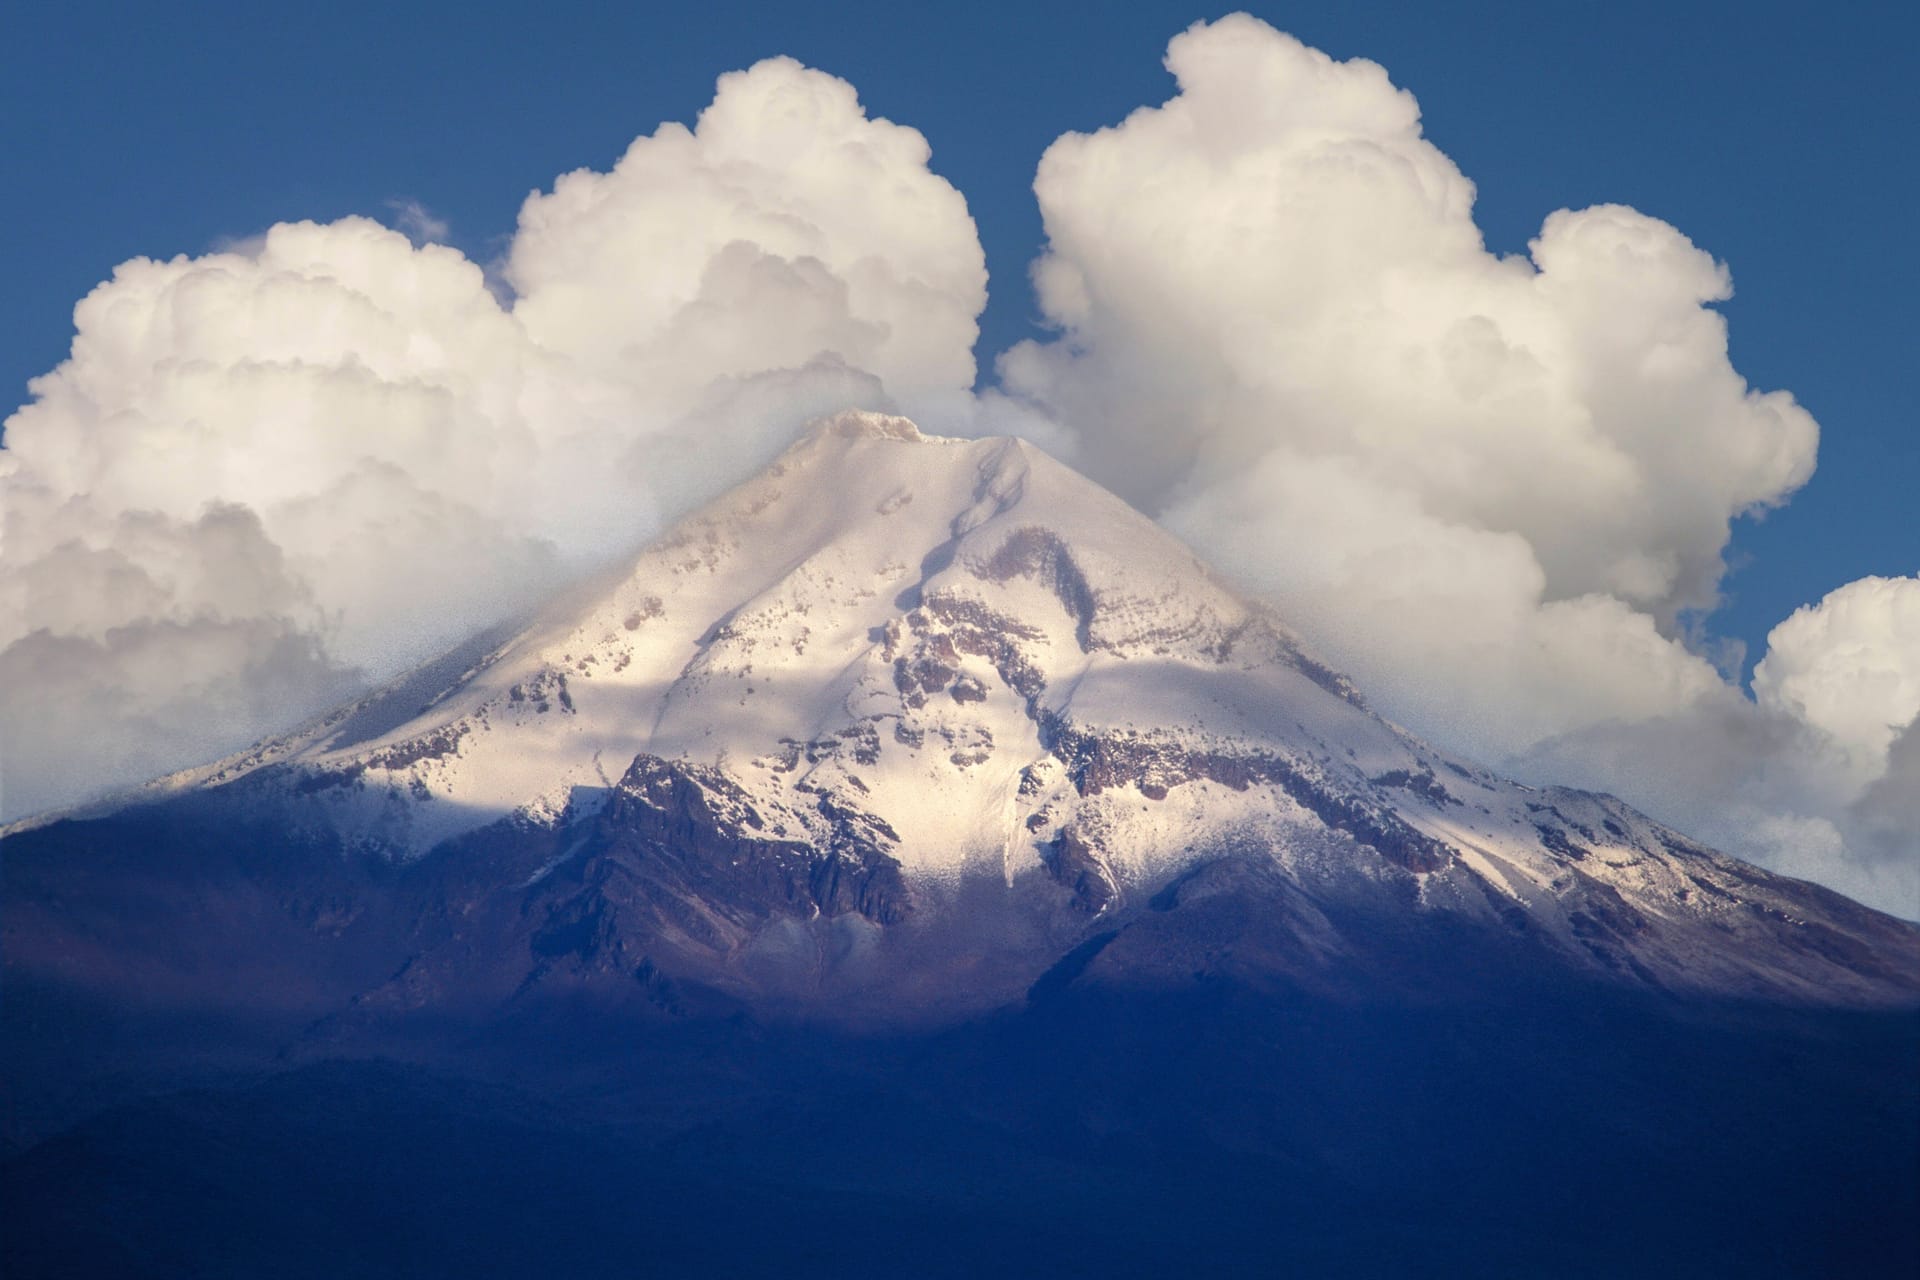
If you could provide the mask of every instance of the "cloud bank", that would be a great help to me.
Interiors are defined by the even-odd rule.
[[[0,448],[0,812],[14,816],[207,758],[289,724],[529,603],[754,467],[810,416],[852,405],[903,409],[937,431],[1017,431],[1057,451],[1159,518],[1280,608],[1388,713],[1433,739],[1526,777],[1607,788],[1721,847],[1914,916],[1920,902],[1920,579],[1868,579],[1842,587],[1777,627],[1748,696],[1722,672],[1738,663],[1703,640],[1733,519],[1782,503],[1813,474],[1819,428],[1788,393],[1751,389],[1727,359],[1728,270],[1670,225],[1617,204],[1549,214],[1523,257],[1489,253],[1473,217],[1474,186],[1422,133],[1418,103],[1373,62],[1334,60],[1245,15],[1191,28],[1168,46],[1177,95],[1098,133],[1059,138],[1034,181],[1049,240],[1032,279],[1051,337],[1001,354],[996,388],[972,394],[986,265],[963,198],[935,173],[919,132],[865,115],[852,85],[782,58],[725,76],[694,128],[664,124],[602,173],[580,169],[528,197],[503,260],[487,269],[442,244],[447,225],[412,201],[392,206],[401,233],[363,219],[282,225],[223,254],[126,264],[77,306],[71,359],[36,382]]]
[[[1845,591],[1781,626],[1751,701],[1689,640],[1716,600],[1732,518],[1782,503],[1813,474],[1818,426],[1787,392],[1752,390],[1730,364],[1720,302],[1732,294],[1728,270],[1670,225],[1617,204],[1550,214],[1524,257],[1489,253],[1473,217],[1474,187],[1422,133],[1417,102],[1371,61],[1338,62],[1243,14],[1185,31],[1166,52],[1179,94],[1092,135],[1066,134],[1045,153],[1035,182],[1049,243],[1032,271],[1040,306],[1059,336],[1014,347],[998,364],[1004,390],[1075,433],[1078,461],[1272,600],[1389,712],[1421,732],[1522,775],[1611,788],[1741,852],[1812,872],[1920,915],[1920,895],[1893,885],[1917,850],[1868,866],[1841,858],[1836,822],[1886,764],[1892,733],[1914,719],[1909,627]]]
[[[428,242],[446,226],[406,201],[395,218],[420,244],[367,219],[277,225],[256,241],[204,257],[129,261],[77,306],[71,358],[30,385],[34,400],[7,419],[0,459],[0,812],[12,817],[203,760],[287,725],[529,603],[581,569],[623,549],[766,457],[807,417],[850,404],[898,407],[935,421],[966,410],[986,267],[963,197],[928,168],[929,148],[919,132],[866,116],[849,84],[784,58],[725,76],[693,129],[670,123],[635,141],[610,172],[574,171],[525,201],[500,284],[454,249]]]
[[[1669,641],[1682,611],[1712,606],[1732,516],[1781,501],[1813,472],[1817,426],[1786,393],[1754,394],[1727,363],[1724,320],[1705,305],[1729,296],[1727,272],[1670,226],[1616,205],[1552,215],[1524,259],[1489,254],[1472,219],[1473,187],[1421,133],[1417,105],[1371,62],[1338,62],[1244,16],[1187,31],[1168,49],[1180,96],[1093,136],[1067,135],[1045,154],[1036,185],[1051,243],[1034,271],[1042,307],[1062,337],[1014,349],[1000,364],[1006,385],[1101,444],[1084,455],[1092,470],[1272,592],[1370,685],[1428,725],[1478,721],[1481,750],[1503,755],[1615,708],[1652,710],[1706,695],[1721,682],[1711,665]],[[1429,678],[1435,658],[1468,680]]]

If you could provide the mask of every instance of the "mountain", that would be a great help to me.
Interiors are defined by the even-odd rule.
[[[686,1188],[725,1185],[796,1241],[998,1222],[1062,1257],[1264,1270],[1263,1223],[1287,1221],[1314,1273],[1368,1257],[1394,1270],[1534,1274],[1550,1240],[1587,1242],[1553,1271],[1617,1275],[1623,1252],[1656,1241],[1677,1274],[1714,1274],[1719,1259],[1865,1272],[1914,1242],[1888,1211],[1919,1188],[1920,1100],[1908,1070],[1920,1039],[1920,928],[1704,848],[1607,796],[1507,782],[1391,726],[1267,610],[1240,597],[1159,527],[1024,441],[930,439],[903,418],[853,413],[826,420],[756,477],[692,516],[615,575],[573,589],[530,625],[482,638],[312,725],[113,802],[8,828],[3,906],[11,1194],[105,1207],[38,1214],[15,1259],[136,1258],[154,1233],[205,1263],[191,1205],[157,1225],[140,1217],[186,1168],[250,1203],[284,1199],[250,1154],[325,1130],[341,1168],[393,1158],[395,1114],[477,1160],[472,1203],[528,1196],[512,1167],[534,1162],[574,1216],[605,1230],[588,1188],[645,1185],[663,1206],[644,1235],[710,1257],[717,1234]],[[1597,1232],[1592,1205],[1619,1205],[1623,1186],[1675,1196],[1636,1232]],[[949,1263],[985,1263],[1005,1239],[966,1230]],[[354,1199],[353,1180],[320,1173],[278,1190]],[[647,1159],[580,1143],[609,1126],[634,1135]],[[284,1222],[236,1269],[283,1265]],[[1805,1216],[1754,1215],[1755,1195]]]

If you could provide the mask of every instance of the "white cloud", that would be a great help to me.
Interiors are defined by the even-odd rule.
[[[1430,736],[1529,777],[1605,787],[1728,849],[1920,916],[1920,650],[1915,579],[1864,579],[1778,627],[1749,699],[1688,642],[1716,596],[1731,519],[1785,500],[1813,471],[1817,425],[1785,392],[1755,393],[1729,364],[1722,316],[1729,272],[1670,225],[1617,205],[1550,214],[1525,258],[1490,255],[1473,220],[1474,187],[1422,134],[1417,103],[1372,62],[1337,62],[1244,15],[1189,29],[1167,51],[1179,95],[1094,135],[1065,135],[1044,156],[1035,185],[1050,241],[1033,281],[1058,338],[1004,353],[998,389],[971,395],[985,262],[962,196],[934,173],[920,133],[864,114],[851,85],[781,58],[724,77],[694,128],[664,124],[602,173],[579,170],[528,196],[498,279],[444,244],[446,226],[414,201],[393,206],[403,235],[365,219],[284,225],[218,254],[126,264],[77,306],[71,359],[35,382],[0,451],[0,813],[16,814],[200,760],[288,724],[522,606],[753,468],[809,416],[852,405],[905,409],[933,430],[1018,432],[1070,458],[1273,599],[1390,713]]]
[[[1270,598],[1389,712],[1423,733],[1525,776],[1605,787],[1746,855],[1838,881],[1914,914],[1920,899],[1859,862],[1852,752],[1885,755],[1891,733],[1862,704],[1908,697],[1912,666],[1878,666],[1872,691],[1859,681],[1888,635],[1815,659],[1795,622],[1777,632],[1756,705],[1687,642],[1716,600],[1731,519],[1782,502],[1813,473],[1818,426],[1786,392],[1755,392],[1730,365],[1719,302],[1731,295],[1729,272],[1670,225],[1617,204],[1550,214],[1524,257],[1490,254],[1473,219],[1474,187],[1422,133],[1417,102],[1370,61],[1338,62],[1243,14],[1178,35],[1166,54],[1179,94],[1106,130],[1063,136],[1043,157],[1035,183],[1049,240],[1033,279],[1057,339],[1015,346],[998,365],[1006,393],[1073,433],[1076,459]]]
[[[1753,686],[1759,704],[1786,712],[1823,732],[1846,757],[1863,786],[1885,774],[1894,740],[1920,717],[1920,577],[1869,577],[1844,585],[1813,605],[1803,606],[1769,633],[1767,653],[1754,671]]]
[[[1817,758],[1823,766],[1841,847],[1829,861],[1808,861],[1801,872],[1869,901],[1897,904],[1909,916],[1920,916],[1920,577],[1867,577],[1836,589],[1816,604],[1799,609],[1769,634],[1767,653],[1755,670],[1754,687],[1759,706],[1803,724],[1821,741]]]
[[[721,77],[717,97],[692,131],[672,123],[635,142],[609,173],[571,172],[524,205],[505,273],[518,298],[514,312],[541,347],[570,355],[582,368],[625,385],[678,384],[687,361],[706,374],[742,376],[771,367],[797,367],[825,351],[877,376],[904,405],[923,413],[973,385],[976,318],[987,298],[984,258],[961,194],[928,169],[929,145],[916,130],[863,116],[851,85],[784,58]]]
[[[1191,29],[1168,47],[1180,96],[1094,135],[1065,135],[1044,156],[1036,183],[1050,244],[1034,272],[1045,314],[1064,330],[1058,342],[1017,346],[1002,359],[1006,384],[1104,444],[1088,461],[1115,485],[1155,508],[1191,501],[1263,460],[1337,463],[1388,505],[1461,530],[1516,534],[1535,560],[1548,601],[1605,592],[1669,624],[1679,610],[1712,605],[1730,517],[1783,499],[1812,473],[1816,425],[1785,393],[1753,394],[1727,362],[1724,319],[1705,305],[1729,295],[1727,272],[1668,225],[1617,205],[1551,215],[1525,260],[1488,254],[1472,217],[1473,187],[1421,133],[1416,103],[1371,62],[1336,62],[1244,15]]]
[[[804,418],[851,404],[909,408],[933,420],[967,415],[976,317],[985,300],[984,260],[962,197],[928,168],[929,149],[918,132],[866,116],[850,85],[784,58],[726,76],[694,129],[671,124],[636,142],[610,173],[575,172],[527,200],[505,267],[512,295],[503,305],[478,266],[437,241],[446,227],[413,201],[395,207],[404,236],[366,219],[276,225],[259,238],[204,257],[129,261],[77,306],[71,358],[30,385],[35,399],[7,420],[0,466],[0,812],[11,816],[203,759],[323,708],[354,680],[387,675],[546,593],[562,578],[641,539],[769,454]]]

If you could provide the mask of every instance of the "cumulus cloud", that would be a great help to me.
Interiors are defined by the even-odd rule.
[[[1767,653],[1754,670],[1753,687],[1759,704],[1782,710],[1822,732],[1846,758],[1851,769],[1864,785],[1886,774],[1894,742],[1920,715],[1920,578],[1867,577],[1841,587],[1816,604],[1802,607],[1770,632]]]
[[[1018,433],[1070,458],[1271,598],[1389,713],[1432,738],[1526,777],[1606,787],[1714,844],[1920,916],[1920,588],[1914,579],[1863,579],[1776,628],[1749,697],[1720,671],[1698,620],[1715,606],[1731,520],[1785,501],[1812,474],[1819,428],[1789,394],[1751,389],[1727,359],[1728,270],[1671,225],[1616,204],[1549,214],[1524,256],[1490,253],[1473,218],[1474,186],[1422,133],[1418,103],[1373,62],[1334,60],[1243,14],[1186,31],[1167,50],[1178,94],[1094,135],[1066,134],[1044,154],[1035,184],[1049,240],[1032,282],[1055,336],[1002,354],[998,387],[972,394],[985,261],[962,196],[934,173],[920,133],[865,114],[851,85],[783,58],[725,76],[693,128],[663,124],[602,172],[580,169],[531,194],[494,276],[445,244],[446,224],[412,200],[391,206],[399,232],[364,219],[282,225],[219,254],[126,264],[77,306],[72,352],[7,422],[0,469],[0,815],[16,815],[201,760],[286,725],[528,604],[750,470],[807,418],[847,406],[898,408],[936,431]]]
[[[1066,134],[1043,156],[1035,183],[1049,242],[1032,275],[1053,340],[1019,344],[998,362],[1004,392],[1073,434],[1076,460],[1270,598],[1392,714],[1429,736],[1526,776],[1606,787],[1751,856],[1873,889],[1881,902],[1920,914],[1920,900],[1850,871],[1849,769],[1885,757],[1893,732],[1868,707],[1911,698],[1907,666],[1878,667],[1872,689],[1859,681],[1883,635],[1844,653],[1797,619],[1781,629],[1754,702],[1731,684],[1692,637],[1716,601],[1731,520],[1783,502],[1813,473],[1818,426],[1787,392],[1753,390],[1730,364],[1720,302],[1732,294],[1729,271],[1671,225],[1617,204],[1550,214],[1524,256],[1490,253],[1473,218],[1474,186],[1423,134],[1417,102],[1371,61],[1337,61],[1244,14],[1188,29],[1166,51],[1178,94],[1093,135]],[[1870,628],[1844,601],[1826,611],[1827,632]]]
[[[573,172],[526,201],[505,271],[518,297],[514,311],[536,343],[571,355],[582,368],[623,385],[675,384],[683,399],[699,392],[677,373],[690,362],[707,375],[744,377],[770,367],[797,367],[825,351],[878,377],[902,404],[934,417],[974,383],[973,345],[987,285],[984,260],[961,194],[928,170],[929,146],[917,130],[863,117],[852,85],[780,59],[721,77],[716,98],[693,131],[671,123],[636,141],[609,173]]]
[[[1684,651],[1662,652],[1681,611],[1712,605],[1731,517],[1783,499],[1812,473],[1817,427],[1786,393],[1754,394],[1727,362],[1724,319],[1706,305],[1729,295],[1727,271],[1670,226],[1616,205],[1550,216],[1524,259],[1489,254],[1472,219],[1473,187],[1422,134],[1415,101],[1369,61],[1337,62],[1244,15],[1191,29],[1168,47],[1179,96],[1094,135],[1066,135],[1045,154],[1036,183],[1050,244],[1034,271],[1042,306],[1061,338],[1017,347],[1001,360],[1005,384],[1101,444],[1084,455],[1094,473],[1231,558],[1308,619],[1344,617],[1349,588],[1421,604],[1389,637],[1369,618],[1349,618],[1340,650],[1376,681],[1410,671],[1407,648],[1458,643],[1457,666],[1499,661],[1518,679],[1488,746],[1507,750],[1581,721],[1587,710],[1539,704],[1540,688],[1562,685],[1561,657],[1588,667],[1596,656],[1567,646],[1611,648],[1670,688],[1705,688],[1716,677]],[[1441,680],[1425,694],[1402,678],[1402,704],[1447,697]],[[1434,704],[1430,718],[1450,721],[1459,707]],[[1371,635],[1394,650],[1373,660]]]
[[[1909,915],[1920,915],[1920,577],[1868,577],[1838,588],[1816,604],[1801,608],[1769,633],[1767,654],[1755,669],[1754,688],[1759,706],[1803,724],[1820,740],[1818,758],[1826,765],[1830,794],[1842,801],[1833,820],[1838,845],[1831,859],[1807,862],[1804,873],[1870,900],[1903,903]]]
[[[640,540],[774,450],[805,417],[852,404],[904,408],[936,422],[969,411],[975,319],[985,301],[984,259],[962,196],[929,169],[929,147],[917,131],[867,116],[849,84],[784,58],[725,76],[693,129],[671,123],[636,141],[610,172],[574,171],[526,200],[506,261],[504,300],[477,264],[439,243],[446,226],[411,200],[394,209],[404,235],[366,219],[276,225],[258,239],[206,257],[128,261],[77,306],[70,358],[30,385],[34,400],[7,419],[0,466],[0,813],[10,817],[203,759],[317,711],[360,682],[390,674],[536,599],[565,577]]]

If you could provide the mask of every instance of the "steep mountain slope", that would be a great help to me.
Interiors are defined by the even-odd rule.
[[[530,626],[484,638],[295,733],[93,809],[15,825],[0,840],[7,1196],[28,1208],[2,1252],[21,1274],[152,1269],[158,1240],[188,1274],[286,1270],[290,1240],[316,1273],[521,1274],[549,1256],[582,1273],[621,1269],[648,1242],[679,1267],[722,1256],[744,1269],[844,1275],[850,1237],[908,1252],[862,1263],[879,1274],[1196,1267],[1271,1274],[1276,1222],[1309,1272],[1421,1274],[1868,1274],[1917,1244],[1898,1208],[1920,1192],[1920,928],[1702,848],[1607,796],[1517,785],[1411,738],[1148,520],[1025,443],[928,439],[901,418],[852,413],[822,423],[761,474],[690,518],[618,574],[573,590]],[[457,1208],[391,1240],[370,1227],[410,1195]],[[501,1231],[529,1207],[570,1227],[563,1247]],[[920,1229],[958,1241],[938,1260],[911,1253]],[[364,1229],[318,1229],[309,1193]],[[366,1169],[397,1171],[370,1205]]]
[[[504,644],[434,665],[298,734],[165,783],[383,859],[458,858],[457,847],[518,830],[523,864],[501,870],[518,891],[587,852],[664,843],[704,874],[650,886],[651,906],[616,912],[719,982],[758,948],[812,953],[761,969],[831,990],[926,984],[932,949],[894,954],[934,933],[998,976],[941,997],[997,1004],[1033,980],[1033,967],[1223,855],[1251,859],[1299,892],[1299,942],[1335,952],[1355,944],[1323,916],[1327,901],[1526,935],[1563,963],[1658,987],[1839,1002],[1900,1003],[1920,998],[1920,934],[1827,892],[1712,854],[1607,797],[1517,786],[1433,750],[1370,713],[1348,682],[1311,659],[1278,621],[1221,586],[1177,541],[1109,495],[1019,440],[930,440],[904,419],[850,413],[822,424],[761,475],[679,526],[616,580],[587,586]],[[1003,886],[998,904],[973,891],[961,940],[950,938],[952,906],[980,882]]]

